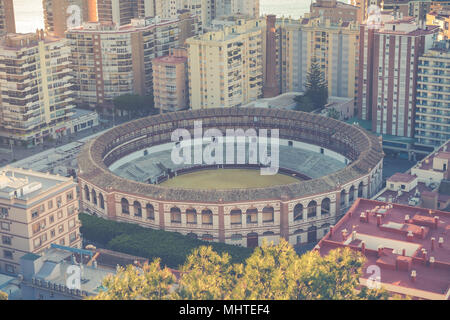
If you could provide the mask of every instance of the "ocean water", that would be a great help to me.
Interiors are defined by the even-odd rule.
[[[33,32],[38,28],[43,28],[44,24],[43,19],[42,4],[42,0],[14,0],[16,23],[17,32]],[[309,12],[309,8],[312,0],[260,0],[260,8],[261,14],[275,14],[278,16],[283,16],[295,18],[300,18],[304,13]],[[344,2],[350,2],[347,0],[340,0]]]

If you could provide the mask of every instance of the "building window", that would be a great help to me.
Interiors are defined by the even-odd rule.
[[[1,229],[6,231],[10,231],[10,224],[6,222],[2,222],[1,225]]]
[[[59,244],[61,245],[65,245],[65,239],[60,239]]]
[[[3,253],[3,257],[6,259],[13,260],[13,252],[9,250],[4,250]]]
[[[62,219],[64,215],[62,211],[58,211],[57,214],[58,219]]]
[[[6,272],[13,274],[15,273],[15,266],[9,264],[5,264],[5,268]]]
[[[5,245],[11,245],[12,239],[11,237],[7,236],[2,236],[2,243]]]
[[[55,219],[54,220],[54,215],[51,215],[49,218],[49,224],[50,224],[54,223]]]
[[[64,232],[64,226],[62,225],[61,224],[58,228],[59,235],[60,234]]]
[[[72,200],[73,200],[74,196],[73,195],[73,191],[68,193],[67,194],[67,200],[68,202]]]
[[[56,234],[55,229],[54,229],[50,231],[50,234],[51,238],[54,238]]]
[[[49,200],[51,201],[48,201],[48,208],[49,210],[53,208],[53,200]]]
[[[77,236],[76,232],[74,232],[69,235],[69,239],[70,243],[72,243],[77,240]]]

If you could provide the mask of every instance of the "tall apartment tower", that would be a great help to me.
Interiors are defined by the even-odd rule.
[[[10,274],[20,274],[20,258],[27,254],[37,254],[54,244],[78,248],[82,248],[82,241],[79,230],[80,224],[78,217],[79,205],[77,193],[77,184],[70,178],[8,167],[0,168],[0,271]]]
[[[436,42],[433,48],[419,58],[418,80],[417,87],[417,97],[415,129],[415,136],[416,144],[421,145],[438,147],[444,144],[450,137],[450,40]]]
[[[358,116],[363,120],[372,120],[372,131],[377,133],[412,138],[414,134],[414,120],[416,112],[416,92],[419,57],[430,48],[439,31],[439,27],[431,26],[419,26],[413,17],[402,18],[394,15],[382,15],[382,22],[378,29],[369,28],[366,24],[360,26],[360,38],[361,44],[359,56],[358,94],[357,98]]]
[[[0,96],[0,136],[6,144],[13,142],[27,146],[41,144],[46,137],[57,137],[65,132],[67,122],[73,114],[72,109],[75,107],[72,88],[72,70],[70,66],[70,58],[71,52],[66,39],[60,38],[44,37],[44,31],[40,30],[35,34],[9,34],[0,41],[0,64],[13,67],[1,68],[0,73],[0,85],[2,89]]]
[[[4,35],[8,33],[16,33],[15,18],[14,11],[13,0],[0,0],[0,36]]]
[[[97,17],[96,0],[43,0],[44,20],[46,33],[58,37],[64,37],[64,32],[71,28],[81,26],[84,22],[97,21]]]
[[[309,16],[311,18],[323,17],[324,19],[328,19],[335,23],[341,21],[352,22],[356,22],[358,17],[358,7],[352,5],[345,2],[334,0],[317,0],[311,4]]]
[[[119,26],[126,25],[130,24],[132,19],[137,18],[140,11],[142,12],[142,8],[144,5],[144,13],[145,11],[145,5],[139,4],[137,3],[144,0],[97,0],[97,9],[98,21],[105,22],[113,22]]]
[[[278,68],[281,92],[301,92],[305,90],[306,79],[313,60],[317,61],[327,81],[330,96],[346,98],[354,98],[356,93],[356,79],[358,74],[359,38],[360,31],[358,23],[343,22],[333,23],[329,20],[304,18],[299,20],[281,19],[277,20],[278,46]]]
[[[216,8],[215,17],[234,15],[239,14],[247,16],[254,18],[259,18],[260,14],[260,0],[216,0]]]
[[[68,31],[66,35],[72,50],[72,67],[75,75],[74,86],[79,102],[94,107],[98,105],[106,109],[111,107],[113,98],[125,94],[153,95],[153,72],[152,59],[168,55],[171,48],[178,47],[180,43],[180,36],[199,29],[185,22],[186,20],[195,25],[198,20],[188,12],[184,15],[180,15],[178,19],[162,20],[154,18],[138,19],[133,19],[131,25],[119,26],[111,22],[105,22],[89,23],[77,28]]]
[[[199,109],[219,107],[239,107],[262,97],[262,93],[264,79],[266,36],[266,19],[243,19],[237,18],[234,25],[224,26],[223,30],[210,32],[187,39],[188,52],[190,103],[192,109]]]

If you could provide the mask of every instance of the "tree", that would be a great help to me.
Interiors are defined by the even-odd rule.
[[[297,105],[297,110],[305,111],[310,112],[317,109],[322,109],[327,104],[328,100],[328,84],[322,71],[320,66],[314,58],[311,62],[311,66],[306,76],[305,89],[305,95],[296,97]]]
[[[90,300],[162,300],[169,299],[171,289],[176,280],[176,278],[168,268],[161,269],[159,259],[155,259],[151,264],[145,264],[141,269],[131,265],[126,268],[119,267],[115,276],[109,275],[104,279],[102,285],[107,289],[101,292]]]
[[[132,116],[141,115],[139,116],[155,113],[154,104],[154,100],[152,96],[141,96],[137,94],[125,94],[114,98],[113,102],[115,109],[119,110],[123,113],[126,112],[129,116],[130,120]]]
[[[8,294],[2,291],[0,291],[0,301],[3,300],[8,300]]]
[[[328,108],[327,115],[328,117],[338,120],[340,120],[341,116],[341,113],[335,109],[334,108],[330,108],[329,110]]]
[[[298,256],[291,245],[282,239],[279,245],[276,246],[269,244],[265,241],[260,248],[256,248],[252,256],[246,262],[244,273],[234,291],[233,296],[234,299],[263,300],[287,300],[293,298],[295,289],[297,273],[298,273],[297,266]]]
[[[242,272],[242,265],[238,264],[232,265],[230,256],[227,252],[220,255],[213,251],[211,246],[203,246],[194,250],[187,260],[182,269],[183,274],[179,282],[179,287],[172,298],[176,299],[199,300],[225,300],[230,299],[232,291],[236,284],[238,278]]]

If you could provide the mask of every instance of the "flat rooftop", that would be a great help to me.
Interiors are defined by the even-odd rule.
[[[447,142],[434,152],[432,153],[417,164],[414,168],[424,170],[429,170],[434,171],[433,166],[433,162],[435,158],[450,159],[450,140],[447,141]]]
[[[345,215],[319,243],[317,249],[321,255],[325,255],[331,250],[341,247],[347,247],[363,253],[367,259],[364,270],[371,265],[377,265],[381,271],[381,284],[389,291],[424,299],[441,299],[448,300],[450,295],[450,245],[449,241],[450,223],[450,213],[446,212],[364,199],[358,199]],[[371,274],[364,274],[360,280],[364,284]],[[412,271],[416,271],[416,278],[412,278]]]
[[[46,174],[29,170],[20,169],[8,166],[0,169],[0,198],[9,199],[16,194],[15,198],[21,200],[30,200],[60,185],[72,180],[72,178],[63,177],[56,175]]]

